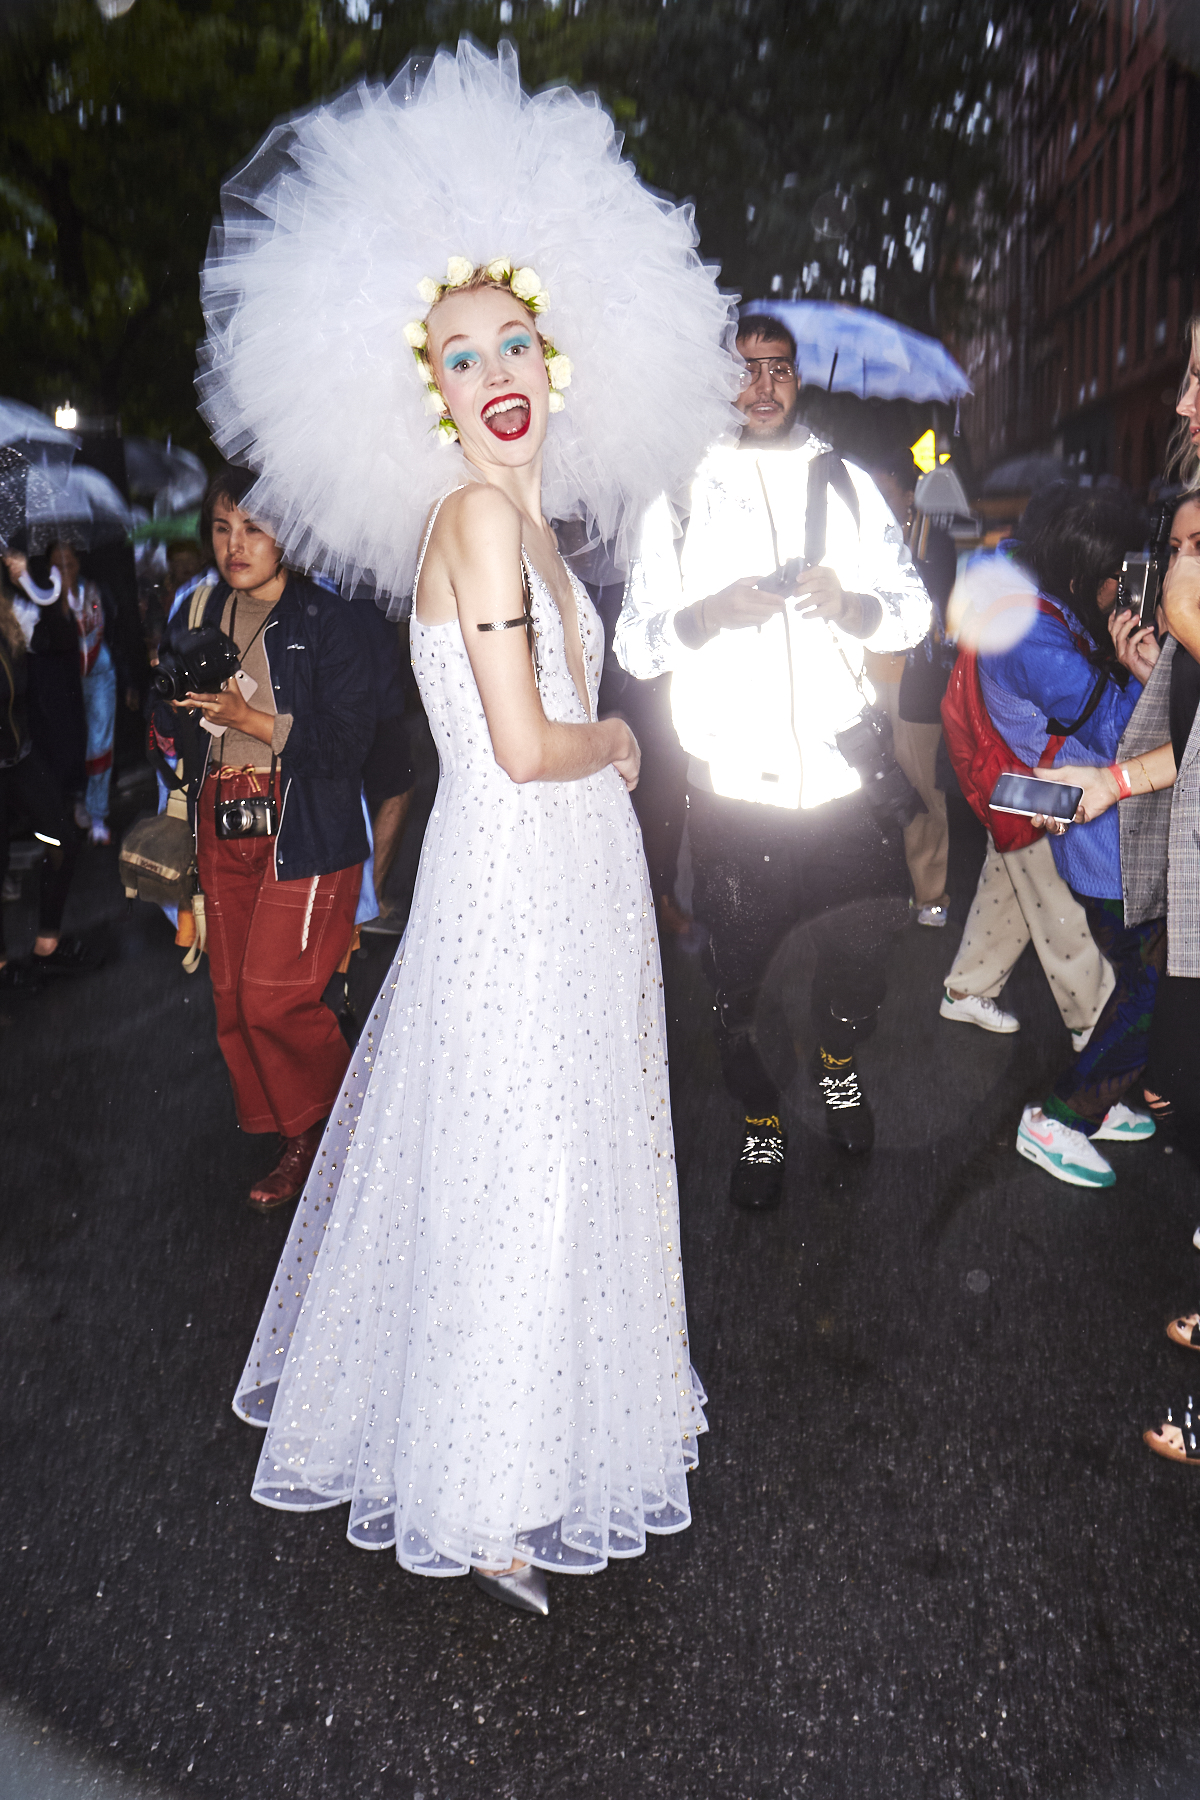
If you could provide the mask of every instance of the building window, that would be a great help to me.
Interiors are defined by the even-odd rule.
[[[1093,254],[1099,247],[1103,233],[1104,203],[1103,157],[1101,153],[1096,159],[1093,169],[1092,185],[1093,191],[1093,219],[1091,235],[1091,250]]]
[[[1166,344],[1168,332],[1169,296],[1169,283],[1171,263],[1171,249],[1170,240],[1164,236],[1158,247],[1156,298],[1156,317],[1154,337],[1155,348],[1161,348]]]
[[[1076,264],[1077,216],[1077,200],[1073,192],[1068,205],[1068,271],[1074,270]]]
[[[1105,288],[1104,301],[1104,325],[1103,370],[1105,388],[1111,388],[1113,381],[1114,289],[1111,283]]]
[[[1109,215],[1104,237],[1110,236],[1116,224],[1119,163],[1119,144],[1117,132],[1111,134],[1109,149],[1109,174],[1108,193]]]
[[[1139,0],[1131,0],[1130,15],[1130,49],[1131,55],[1137,42],[1139,27],[1139,13],[1140,9]]]
[[[1128,361],[1130,314],[1131,282],[1129,270],[1127,268],[1121,277],[1120,294],[1119,331],[1116,358],[1116,365],[1119,372],[1126,368]]]
[[[1162,160],[1161,179],[1167,179],[1173,170],[1174,161],[1175,111],[1175,71],[1168,67],[1165,79],[1162,137]]]
[[[1067,381],[1068,406],[1075,387],[1075,315],[1071,314],[1067,321],[1066,365]]]
[[[1125,180],[1122,216],[1126,221],[1131,217],[1133,206],[1135,154],[1135,124],[1132,110],[1127,116],[1125,122]]]
[[[1152,169],[1154,96],[1152,85],[1145,90],[1143,105],[1142,160],[1140,203],[1144,203],[1149,195]]]
[[[1139,363],[1144,360],[1146,352],[1147,299],[1148,266],[1146,257],[1142,257],[1137,264],[1135,295],[1135,340],[1134,349],[1135,361]]]
[[[1099,391],[1100,353],[1100,301],[1098,297],[1092,302],[1091,315],[1091,377],[1088,397],[1095,399]]]
[[[1114,83],[1120,70],[1121,51],[1122,0],[1114,0],[1112,22],[1112,61],[1113,77]]]

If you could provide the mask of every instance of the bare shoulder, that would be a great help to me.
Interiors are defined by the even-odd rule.
[[[515,505],[499,490],[485,483],[475,481],[451,494],[442,508],[435,530],[435,538],[441,537],[440,547],[453,563],[463,558],[473,561],[482,554],[489,557],[506,552],[519,554],[521,538],[521,516]]]

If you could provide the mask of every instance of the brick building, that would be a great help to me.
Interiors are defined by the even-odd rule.
[[[1140,493],[1161,473],[1183,364],[1182,327],[1200,298],[1196,284],[1200,231],[1200,84],[1190,72],[1200,0],[1082,0],[1063,44],[1031,62],[1009,104],[1005,130],[1013,208],[1002,243],[981,271],[984,328],[964,353],[976,396],[963,407],[963,422],[976,469],[984,471],[1026,451],[1053,453],[1092,478],[1114,473]]]

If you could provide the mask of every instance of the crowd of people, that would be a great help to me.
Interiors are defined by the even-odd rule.
[[[302,1511],[349,1502],[352,1542],[390,1546],[413,1573],[467,1574],[509,1605],[546,1611],[545,1570],[585,1572],[685,1524],[704,1395],[687,1358],[657,928],[702,942],[722,1074],[744,1120],[728,1188],[734,1206],[763,1212],[785,1195],[787,1094],[803,1058],[823,1098],[828,1135],[849,1155],[870,1153],[875,1127],[858,1054],[883,1005],[897,896],[921,929],[947,925],[948,787],[956,778],[991,834],[976,893],[938,1004],[943,1019],[1007,1035],[1021,1024],[1000,1000],[1016,961],[1032,941],[1071,1039],[1072,1058],[1016,1125],[1016,1150],[1056,1180],[1101,1189],[1117,1179],[1102,1146],[1170,1132],[1200,1165],[1200,1101],[1192,1051],[1200,1026],[1200,325],[1194,322],[1162,609],[1148,625],[1118,604],[1122,562],[1145,538],[1145,521],[1119,491],[1058,486],[1033,499],[1016,535],[959,571],[952,539],[913,513],[917,470],[886,446],[867,468],[840,456],[804,426],[795,339],[768,307],[744,312],[723,342],[721,303],[684,227],[622,175],[610,195],[625,264],[673,300],[670,321],[640,318],[634,280],[607,290],[615,339],[571,272],[609,266],[571,209],[524,222],[562,282],[564,325],[611,365],[580,373],[577,419],[560,423],[572,373],[541,317],[555,303],[531,268],[473,251],[462,167],[439,176],[437,230],[443,279],[405,253],[402,272],[423,311],[404,331],[418,377],[387,427],[398,506],[392,580],[412,593],[411,658],[442,770],[406,932],[378,1011],[353,1052],[321,996],[380,902],[412,794],[395,631],[371,596],[308,574],[289,546],[322,542],[347,576],[385,563],[370,541],[371,467],[310,456],[301,479],[270,394],[247,416],[243,373],[264,350],[250,328],[266,280],[284,349],[307,341],[283,286],[335,248],[302,222],[224,245],[206,279],[221,316],[202,389],[216,436],[245,450],[208,483],[200,533],[212,566],[183,570],[154,633],[156,654],[180,673],[151,706],[150,735],[168,777],[186,796],[220,1041],[242,1130],[279,1138],[275,1162],[247,1197],[262,1212],[303,1198],[235,1405],[267,1434],[254,1492],[265,1504]],[[12,552],[0,612],[0,862],[10,807],[23,807],[45,845],[33,963],[55,962],[79,827],[106,843],[113,718],[123,678],[108,646],[103,600],[60,544],[41,583]],[[611,144],[584,131],[569,92],[528,102],[503,67],[464,47],[411,92],[413,131],[477,146],[490,108],[519,194],[523,145],[551,143],[577,194],[615,180]],[[610,475],[603,434],[630,419],[636,327],[655,371],[692,332],[688,412],[660,405],[637,470]],[[761,1042],[764,991],[783,944],[803,929],[815,950],[807,1041],[785,1067]],[[545,514],[566,495],[609,531],[605,554],[629,573],[587,595]],[[998,762],[1083,792],[1075,816],[1001,817],[981,773]],[[335,120],[308,177],[370,146],[371,109]],[[1189,1402],[1146,1439],[1161,1454],[1199,1461]],[[675,889],[684,832],[693,876],[689,914]],[[1200,1313],[1172,1325],[1175,1342],[1200,1349]],[[344,351],[346,394],[375,362]],[[201,678],[223,646],[235,673]]]

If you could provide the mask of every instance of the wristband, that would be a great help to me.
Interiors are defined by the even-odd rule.
[[[1114,762],[1113,764],[1107,766],[1107,771],[1112,775],[1118,786],[1118,796],[1121,800],[1132,796],[1132,788],[1127,769]]]

